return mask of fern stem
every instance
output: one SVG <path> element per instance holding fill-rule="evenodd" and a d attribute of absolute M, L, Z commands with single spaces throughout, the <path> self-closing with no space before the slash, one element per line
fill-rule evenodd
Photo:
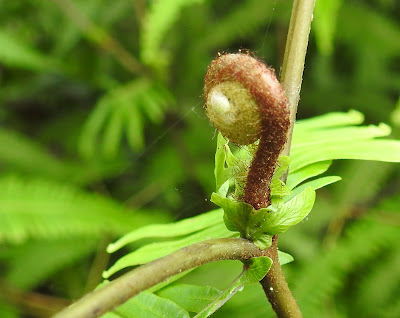
<path fill-rule="evenodd" d="M 296 118 L 298 102 L 299 102 L 304 68 L 306 54 L 313 15 L 315 0 L 294 0 L 290 23 L 287 37 L 284 57 L 281 76 L 281 84 L 283 87 L 289 102 L 290 114 L 290 120 L 291 124 L 288 135 L 287 143 L 283 152 L 284 155 L 289 155 L 292 136 L 294 125 Z"/>
<path fill-rule="evenodd" d="M 290 23 L 287 38 L 281 78 L 281 83 L 289 102 L 290 116 L 290 126 L 283 154 L 289 155 L 290 151 L 291 142 L 300 94 L 306 54 L 315 0 L 294 0 Z M 273 245 L 267 250 L 269 255 L 273 259 L 273 264 L 270 270 L 264 279 L 260 282 L 274 310 L 279 318 L 292 317 L 290 318 L 302 317 L 301 312 L 289 288 L 284 276 L 278 259 L 277 246 L 278 236 L 274 236 Z M 283 177 L 286 179 L 287 175 Z"/>
<path fill-rule="evenodd" d="M 175 275 L 187 270 L 212 262 L 222 260 L 239 260 L 244 261 L 254 257 L 265 256 L 266 252 L 259 249 L 251 242 L 247 240 L 239 238 L 222 238 L 199 242 L 183 248 L 171 254 L 144 265 L 136 268 L 101 288 L 90 293 L 85 296 L 71 306 L 65 309 L 52 318 L 91 318 L 98 317 L 120 305 L 130 298 L 147 289 Z"/>

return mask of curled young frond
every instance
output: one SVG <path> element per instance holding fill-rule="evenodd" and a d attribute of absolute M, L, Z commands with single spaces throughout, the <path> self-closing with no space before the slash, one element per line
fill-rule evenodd
<path fill-rule="evenodd" d="M 270 205 L 270 184 L 279 155 L 285 144 L 290 123 L 288 101 L 274 71 L 262 62 L 247 54 L 238 53 L 221 55 L 209 65 L 205 78 L 204 93 L 206 102 L 205 107 L 207 115 L 214 126 L 229 140 L 239 145 L 249 145 L 259 140 L 259 144 L 248 172 L 246 182 L 243 200 L 252 205 L 256 210 Z"/>

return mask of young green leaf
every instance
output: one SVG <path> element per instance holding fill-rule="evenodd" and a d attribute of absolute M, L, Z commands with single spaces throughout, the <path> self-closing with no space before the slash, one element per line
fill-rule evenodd
<path fill-rule="evenodd" d="M 82 131 L 79 142 L 79 150 L 84 157 L 89 158 L 96 155 L 98 140 L 101 137 L 103 147 L 101 154 L 110 159 L 116 156 L 125 130 L 129 144 L 134 150 L 140 150 L 144 144 L 144 114 L 155 123 L 159 123 L 166 106 L 172 102 L 172 98 L 167 88 L 158 83 L 153 82 L 147 79 L 137 79 L 112 89 L 100 98 L 85 124 Z"/>
<path fill-rule="evenodd" d="M 230 237 L 235 236 L 235 234 L 227 230 L 225 226 L 221 223 L 207 228 L 178 240 L 164 242 L 160 242 L 148 244 L 122 257 L 109 269 L 103 273 L 103 277 L 107 279 L 108 278 L 115 273 L 120 270 L 127 267 L 147 263 L 155 259 L 162 257 L 188 245 L 208 239 L 217 238 Z"/>
<path fill-rule="evenodd" d="M 308 119 L 304 119 L 297 121 L 295 125 L 295 134 L 298 134 L 304 131 L 322 129 L 344 126 L 361 124 L 364 120 L 364 115 L 360 112 L 355 110 L 351 110 L 346 113 L 342 112 L 334 112 L 314 117 Z"/>
<path fill-rule="evenodd" d="M 270 235 L 280 234 L 284 232 L 291 227 L 299 223 L 310 213 L 315 201 L 315 190 L 311 187 L 307 187 L 306 189 L 289 201 L 283 204 L 276 213 L 266 213 L 265 233 L 272 234 Z"/>
<path fill-rule="evenodd" d="M 31 180 L 14 177 L 2 177 L 0 181 L 0 228 L 0 241 L 5 241 L 13 243 L 21 243 L 32 238 L 45 239 L 90 237 L 94 239 L 106 233 L 119 235 L 131 229 L 149 224 L 153 219 L 155 213 L 163 220 L 167 219 L 165 214 L 141 210 L 134 211 L 107 197 L 83 191 L 78 188 L 53 182 L 35 179 Z"/>
<path fill-rule="evenodd" d="M 273 178 L 271 182 L 270 189 L 271 187 L 271 196 L 276 196 L 281 197 L 285 196 L 290 195 L 291 192 L 289 188 L 283 181 L 278 178 Z"/>
<path fill-rule="evenodd" d="M 213 287 L 207 286 L 200 286 L 184 284 L 175 284 L 164 288 L 157 293 L 160 297 L 166 298 L 171 300 L 189 312 L 193 312 L 197 313 L 202 310 L 217 297 L 223 292 Z"/>
<path fill-rule="evenodd" d="M 180 11 L 186 6 L 192 5 L 195 3 L 200 3 L 204 0 L 176 0 L 172 1 L 160 0 L 156 0 L 151 2 L 150 8 L 145 17 L 143 26 L 143 30 L 140 41 L 141 51 L 141 59 L 147 64 L 160 71 L 164 71 L 170 60 L 169 52 L 162 48 L 162 43 L 166 33 L 172 26 L 179 16 Z"/>
<path fill-rule="evenodd" d="M 152 318 L 169 317 L 186 318 L 190 318 L 189 313 L 177 304 L 170 300 L 158 296 L 148 292 L 143 292 L 129 300 L 122 305 L 116 308 L 113 312 L 103 315 L 102 318 Z"/>
<path fill-rule="evenodd" d="M 215 155 L 215 167 L 214 172 L 216 183 L 216 192 L 225 198 L 229 188 L 229 179 L 232 178 L 232 168 L 233 167 L 229 166 L 225 169 L 225 164 L 227 157 L 226 146 L 228 142 L 222 135 L 223 134 L 218 133 L 217 142 L 217 149 Z"/>
<path fill-rule="evenodd" d="M 275 169 L 273 178 L 279 179 L 280 178 L 284 175 L 289 167 L 290 161 L 290 157 L 285 155 L 281 155 L 278 160 L 278 161 L 277 165 Z"/>
<path fill-rule="evenodd" d="M 109 244 L 107 248 L 107 253 L 113 253 L 126 245 L 144 238 L 169 237 L 174 237 L 181 236 L 196 232 L 221 222 L 222 221 L 223 213 L 222 209 L 217 209 L 191 218 L 168 224 L 156 224 L 142 227 L 126 234 L 114 243 Z"/>
<path fill-rule="evenodd" d="M 278 250 L 278 254 L 280 265 L 284 265 L 289 263 L 293 261 L 294 260 L 293 256 L 289 254 Z"/>
<path fill-rule="evenodd" d="M 13 36 L 1 30 L 0 31 L 0 47 L 2 48 L 0 51 L 0 62 L 5 65 L 12 67 L 19 67 L 24 69 L 37 70 L 43 70 L 47 68 L 54 67 L 56 65 L 50 56 L 45 56 L 41 53 L 33 48 L 28 46 L 23 42 L 17 39 Z"/>
<path fill-rule="evenodd" d="M 359 140 L 367 140 L 378 137 L 388 136 L 391 132 L 391 128 L 385 124 L 381 123 L 377 126 L 373 125 L 365 126 L 358 126 L 340 127 L 320 129 L 317 131 L 310 131 L 300 132 L 293 137 L 293 149 L 299 149 L 307 147 L 318 147 L 327 143 L 332 143 L 334 144 L 338 142 L 338 138 L 344 142 L 346 141 L 355 142 Z"/>
<path fill-rule="evenodd" d="M 280 234 L 286 231 L 291 227 L 302 221 L 308 214 L 311 210 L 313 206 L 315 198 L 315 192 L 310 186 L 301 193 L 288 202 L 284 203 L 278 201 L 275 207 L 272 205 L 267 208 L 258 210 L 256 213 L 250 213 L 246 230 L 246 238 L 250 239 L 261 249 L 265 249 L 271 245 L 273 235 Z"/>
<path fill-rule="evenodd" d="M 240 282 L 241 284 L 246 285 L 258 283 L 261 279 L 263 279 L 268 272 L 272 265 L 272 261 L 273 260 L 268 257 L 254 257 L 244 264 L 249 267 L 245 270 L 244 275 L 240 278 Z"/>
<path fill-rule="evenodd" d="M 212 202 L 223 208 L 224 212 L 224 218 L 225 224 L 228 229 L 232 231 L 238 231 L 241 235 L 241 237 L 246 237 L 247 224 L 249 221 L 250 214 L 254 211 L 253 207 L 245 202 L 235 201 L 229 198 L 224 198 L 213 192 L 211 199 Z"/>
<path fill-rule="evenodd" d="M 309 187 L 313 188 L 315 190 L 319 189 L 326 186 L 334 183 L 341 180 L 342 178 L 338 176 L 328 176 L 326 177 L 322 177 L 305 183 L 297 187 L 292 191 L 291 195 L 288 196 L 283 199 L 285 202 L 289 200 L 297 195 L 305 189 Z"/>
<path fill-rule="evenodd" d="M 336 143 L 328 143 L 316 148 L 312 146 L 299 149 L 293 149 L 292 154 L 291 171 L 295 171 L 303 167 L 316 162 L 337 159 L 349 159 L 370 160 L 392 162 L 400 162 L 400 141 L 394 140 L 378 140 L 348 141 L 344 142 L 339 135 Z"/>
<path fill-rule="evenodd" d="M 214 192 L 212 196 L 212 201 L 223 208 L 225 213 L 223 218 L 228 229 L 232 231 L 238 231 L 242 237 L 252 240 L 260 249 L 265 249 L 271 245 L 273 235 L 282 233 L 292 226 L 302 221 L 311 210 L 315 199 L 315 190 L 311 187 L 307 187 L 306 189 L 288 202 L 284 203 L 280 200 L 273 200 L 271 206 L 255 211 L 252 206 L 244 202 L 237 201 L 227 198 L 223 198 Z"/>
<path fill-rule="evenodd" d="M 217 310 L 221 307 L 239 291 L 242 291 L 246 285 L 254 284 L 260 281 L 268 272 L 272 264 L 272 260 L 267 257 L 257 257 L 248 261 L 247 266 L 239 276 L 232 282 L 230 286 L 216 297 L 211 303 L 195 316 L 197 318 L 203 318 L 208 317 Z"/>
<path fill-rule="evenodd" d="M 243 290 L 244 289 L 244 285 L 240 282 L 240 278 L 244 275 L 243 271 L 239 276 L 239 277 L 234 280 L 228 288 L 227 288 L 206 307 L 200 312 L 196 315 L 195 314 L 194 318 L 205 318 L 210 316 L 216 311 L 220 308 L 230 299 L 238 292 Z"/>
<path fill-rule="evenodd" d="M 302 168 L 317 162 L 336 159 L 350 159 L 371 160 L 395 162 L 400 162 L 400 142 L 395 140 L 375 139 L 373 138 L 386 136 L 391 133 L 390 127 L 384 124 L 357 127 L 351 125 L 363 123 L 363 115 L 355 111 L 351 111 L 347 113 L 333 113 L 310 119 L 303 120 L 296 123 L 291 151 L 291 157 L 290 172 L 293 173 Z"/>
<path fill-rule="evenodd" d="M 330 166 L 332 163 L 332 161 L 321 161 L 304 167 L 288 175 L 287 182 L 286 184 L 290 190 L 291 190 L 304 181 L 310 178 L 321 174 L 327 171 Z"/>
<path fill-rule="evenodd" d="M 333 52 L 335 33 L 336 23 L 338 19 L 339 8 L 344 0 L 326 0 L 324 1 L 317 1 L 315 5 L 314 13 L 315 17 L 313 23 L 313 28 L 316 36 L 316 40 L 317 46 L 320 52 L 325 55 L 329 55 Z"/>

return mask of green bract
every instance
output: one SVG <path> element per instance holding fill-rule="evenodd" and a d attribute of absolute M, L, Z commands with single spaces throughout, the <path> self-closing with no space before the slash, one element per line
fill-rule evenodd
<path fill-rule="evenodd" d="M 240 163 L 249 159 L 247 158 L 239 159 L 232 154 L 228 145 L 228 141 L 220 133 L 218 137 L 215 161 L 216 193 L 212 194 L 211 201 L 224 209 L 224 221 L 227 228 L 232 231 L 240 233 L 241 237 L 251 240 L 261 249 L 265 249 L 271 245 L 273 235 L 279 234 L 284 232 L 292 226 L 297 224 L 303 220 L 311 210 L 313 206 L 315 198 L 315 193 L 314 189 L 311 185 L 303 190 L 285 203 L 283 198 L 291 194 L 290 188 L 280 179 L 289 167 L 290 160 L 288 156 L 281 156 L 275 171 L 274 176 L 271 182 L 271 200 L 272 204 L 268 207 L 256 211 L 251 205 L 236 199 L 235 195 L 239 191 L 230 191 L 230 181 L 232 178 L 235 182 L 235 187 L 240 187 L 240 180 L 237 180 L 237 175 L 241 176 L 245 173 L 240 170 L 248 165 Z"/>
<path fill-rule="evenodd" d="M 282 233 L 303 220 L 311 210 L 313 206 L 315 198 L 315 190 L 310 186 L 288 202 L 284 203 L 282 199 L 273 200 L 270 206 L 256 211 L 252 206 L 244 202 L 236 201 L 230 198 L 224 198 L 214 192 L 211 201 L 222 207 L 225 213 L 224 218 L 225 224 L 229 230 L 239 232 L 241 236 L 253 241 L 261 249 L 265 249 L 271 245 L 272 241 L 272 236 L 278 234 Z"/>

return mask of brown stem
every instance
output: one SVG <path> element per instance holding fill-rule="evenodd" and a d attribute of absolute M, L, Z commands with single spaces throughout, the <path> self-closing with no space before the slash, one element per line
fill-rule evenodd
<path fill-rule="evenodd" d="M 272 246 L 267 249 L 267 255 L 274 261 L 267 275 L 260 282 L 268 299 L 270 302 L 273 309 L 279 318 L 301 318 L 302 316 L 301 312 L 289 288 L 282 271 L 282 268 L 279 262 L 277 245 L 278 241 L 278 235 L 274 236 Z"/>
<path fill-rule="evenodd" d="M 220 260 L 239 260 L 243 261 L 254 257 L 265 256 L 265 251 L 261 250 L 248 240 L 236 238 L 225 238 L 221 239 L 215 239 L 197 243 L 183 248 L 171 254 L 144 265 L 136 268 L 99 289 L 92 292 L 61 312 L 54 316 L 54 318 L 93 318 L 98 317 L 116 307 L 142 291 L 147 289 L 177 274 L 204 264 Z"/>
<path fill-rule="evenodd" d="M 250 167 L 246 182 L 244 200 L 245 202 L 250 204 L 257 210 L 266 207 L 270 205 L 270 185 L 276 164 L 282 149 L 286 141 L 286 136 L 289 123 L 288 117 L 286 117 L 287 121 L 281 126 L 274 123 L 263 123 L 263 127 L 269 127 L 265 131 L 261 138 L 256 152 Z M 286 110 L 284 110 L 283 114 L 284 116 Z"/>
<path fill-rule="evenodd" d="M 284 60 L 282 70 L 281 82 L 289 102 L 290 114 L 290 126 L 286 146 L 282 153 L 289 155 L 294 124 L 299 100 L 306 53 L 308 44 L 308 38 L 310 31 L 315 0 L 294 0 L 292 12 L 286 45 Z M 277 257 L 277 245 L 278 237 L 275 235 L 272 247 L 268 249 L 271 257 L 274 263 L 267 275 L 261 282 L 263 288 L 273 308 L 279 317 L 301 318 L 302 315 L 298 306 L 289 289 Z M 283 177 L 286 181 L 287 174 Z"/>

